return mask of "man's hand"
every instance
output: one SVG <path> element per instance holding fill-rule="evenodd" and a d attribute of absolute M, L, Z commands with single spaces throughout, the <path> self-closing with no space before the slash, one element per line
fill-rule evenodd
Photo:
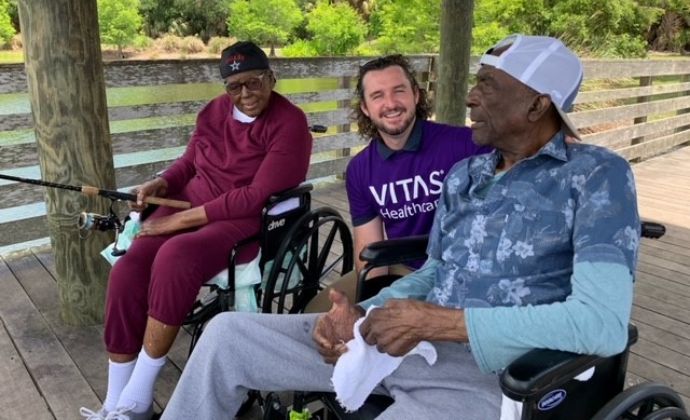
<path fill-rule="evenodd" d="M 404 299 L 390 299 L 383 307 L 373 309 L 369 314 L 360 327 L 360 332 L 365 341 L 371 345 L 375 345 L 379 351 L 394 356 L 402 356 L 406 354 L 422 341 L 467 341 L 467 335 L 464 320 L 464 314 L 462 310 L 446 308 L 418 300 Z"/>
<path fill-rule="evenodd" d="M 137 195 L 137 203 L 128 202 L 129 208 L 140 213 L 146 206 L 145 199 L 150 196 L 163 197 L 167 194 L 167 181 L 161 177 L 157 177 L 149 181 L 132 189 L 132 193 Z"/>
<path fill-rule="evenodd" d="M 345 343 L 353 338 L 353 327 L 356 321 L 364 315 L 364 311 L 360 308 L 351 304 L 345 294 L 335 289 L 330 289 L 328 297 L 332 304 L 331 309 L 326 313 L 320 316 L 317 320 L 312 336 L 317 345 L 317 349 L 324 359 L 325 363 L 334 364 L 340 356 L 348 350 Z"/>

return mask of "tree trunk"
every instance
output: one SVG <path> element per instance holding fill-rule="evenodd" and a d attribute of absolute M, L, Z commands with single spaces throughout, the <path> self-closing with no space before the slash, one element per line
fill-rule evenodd
<path fill-rule="evenodd" d="M 440 51 L 437 68 L 438 80 L 437 87 L 435 91 L 435 109 L 437 121 L 455 125 L 465 125 L 466 111 L 465 100 L 468 88 L 471 44 L 472 40 L 473 8 L 473 0 L 443 0 L 440 25 L 441 39 Z"/>
<path fill-rule="evenodd" d="M 115 181 L 99 35 L 96 0 L 20 0 L 18 4 L 25 52 L 25 67 L 42 178 L 48 181 L 77 185 L 92 185 L 114 190 Z M 102 322 L 105 288 L 109 266 L 99 253 L 112 240 L 112 236 L 101 232 L 92 232 L 83 240 L 76 225 L 79 213 L 85 210 L 106 214 L 109 203 L 101 197 L 91 198 L 69 191 L 46 188 L 47 221 L 56 265 L 61 317 L 67 324 L 84 325 Z"/>

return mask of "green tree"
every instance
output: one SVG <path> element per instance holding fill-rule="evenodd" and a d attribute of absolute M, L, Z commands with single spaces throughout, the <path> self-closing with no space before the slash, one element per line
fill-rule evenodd
<path fill-rule="evenodd" d="M 589 54 L 604 56 L 640 56 L 645 54 L 647 49 L 647 35 L 652 24 L 659 19 L 663 10 L 659 5 L 663 3 L 683 2 L 688 0 L 477 0 L 474 14 L 473 53 L 480 53 L 499 39 L 511 33 L 524 33 L 555 36 L 563 40 L 571 47 Z"/>
<path fill-rule="evenodd" d="M 124 58 L 123 51 L 123 47 L 131 44 L 136 37 L 142 24 L 142 18 L 139 13 L 139 8 L 140 4 L 139 0 L 97 0 L 98 14 L 101 38 L 102 43 L 117 45 L 119 53 Z"/>
<path fill-rule="evenodd" d="M 656 21 L 652 24 L 648 34 L 648 40 L 652 49 L 661 51 L 690 52 L 690 3 L 686 0 L 642 0 L 647 6 L 661 10 Z"/>
<path fill-rule="evenodd" d="M 150 37 L 155 38 L 169 32 L 174 21 L 179 17 L 179 13 L 174 6 L 175 0 L 141 0 L 140 11 L 143 18 L 143 30 L 146 35 Z"/>
<path fill-rule="evenodd" d="M 15 33 L 15 32 L 9 12 L 10 5 L 8 0 L 0 0 L 0 46 L 8 45 Z"/>
<path fill-rule="evenodd" d="M 642 56 L 646 54 L 647 47 L 646 34 L 652 23 L 657 19 L 660 9 L 641 6 L 637 0 L 567 0 L 557 2 L 553 5 L 552 20 L 549 26 L 550 31 L 570 45 L 595 55 L 610 56 Z"/>
<path fill-rule="evenodd" d="M 438 52 L 440 43 L 440 18 L 441 0 L 378 0 L 370 18 L 374 21 L 379 32 L 378 45 L 382 52 L 387 53 L 391 52 L 412 53 Z"/>
<path fill-rule="evenodd" d="M 360 15 L 346 2 L 331 4 L 327 1 L 319 1 L 314 9 L 307 14 L 307 31 L 313 35 L 311 43 L 319 55 L 343 55 L 350 52 L 364 41 L 366 30 L 366 24 Z"/>
<path fill-rule="evenodd" d="M 295 0 L 263 0 L 259 1 L 237 0 L 230 0 L 230 15 L 227 21 L 229 34 L 240 39 L 253 41 L 270 46 L 270 55 L 275 57 L 275 47 L 287 42 L 292 30 L 301 23 L 303 16 Z"/>
<path fill-rule="evenodd" d="M 508 35 L 514 33 L 536 34 L 548 35 L 548 24 L 550 20 L 550 8 L 546 7 L 543 0 L 475 0 L 472 53 L 476 55 L 484 52 L 491 46 Z"/>
<path fill-rule="evenodd" d="M 176 20 L 181 23 L 184 23 L 185 32 L 178 35 L 193 35 L 201 37 L 204 42 L 208 42 L 211 36 L 221 36 L 227 34 L 227 20 L 229 12 L 228 4 L 228 0 L 173 0 L 173 8 L 177 13 Z"/>

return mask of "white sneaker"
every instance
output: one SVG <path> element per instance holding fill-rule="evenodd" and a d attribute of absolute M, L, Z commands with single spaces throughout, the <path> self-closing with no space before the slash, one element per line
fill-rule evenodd
<path fill-rule="evenodd" d="M 105 420 L 109 414 L 107 410 L 102 406 L 96 413 L 92 410 L 85 407 L 81 407 L 79 411 L 80 415 L 86 420 Z"/>
<path fill-rule="evenodd" d="M 136 404 L 132 404 L 131 406 L 125 407 L 119 407 L 112 411 L 108 413 L 106 417 L 102 420 L 150 420 L 153 415 L 153 405 L 150 406 L 146 412 L 140 413 L 133 412 L 133 410 L 136 406 Z"/>

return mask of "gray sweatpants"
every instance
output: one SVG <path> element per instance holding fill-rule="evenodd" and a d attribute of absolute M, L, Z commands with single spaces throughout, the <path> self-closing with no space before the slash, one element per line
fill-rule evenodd
<path fill-rule="evenodd" d="M 178 384 L 163 414 L 162 420 L 185 419 L 208 420 L 233 418 L 248 390 L 277 391 L 301 390 L 306 391 L 332 391 L 330 379 L 334 367 L 323 362 L 315 347 L 311 335 L 317 314 L 293 315 L 254 314 L 233 312 L 218 315 L 208 325 L 186 366 Z M 457 343 L 434 343 L 438 354 L 438 361 L 430 367 L 422 357 L 413 356 L 405 358 L 397 370 L 383 381 L 376 391 L 390 395 L 395 401 L 378 419 L 452 419 L 485 420 L 499 418 L 501 394 L 496 376 L 481 373 L 465 345 Z"/>

